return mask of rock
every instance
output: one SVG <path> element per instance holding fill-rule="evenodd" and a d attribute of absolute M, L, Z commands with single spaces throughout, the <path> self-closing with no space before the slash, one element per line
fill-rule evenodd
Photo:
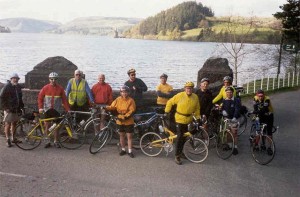
<path fill-rule="evenodd" d="M 228 60 L 225 58 L 212 58 L 212 57 L 207 60 L 206 61 L 203 66 L 198 72 L 197 81 L 197 87 L 201 86 L 200 85 L 200 82 L 202 78 L 209 78 L 210 82 L 210 86 L 209 87 L 212 91 L 214 96 L 218 93 L 220 89 L 223 85 L 223 79 L 226 75 L 227 76 L 233 77 L 233 72 L 231 68 L 229 66 Z"/>
<path fill-rule="evenodd" d="M 25 87 L 31 89 L 40 89 L 45 85 L 49 83 L 48 77 L 51 72 L 55 72 L 59 74 L 59 76 L 58 83 L 64 87 L 65 88 L 69 79 L 73 77 L 74 71 L 79 68 L 78 67 L 70 61 L 65 58 L 60 56 L 55 56 L 57 57 L 50 57 L 46 59 L 42 62 L 38 64 L 34 67 L 32 71 L 28 72 L 25 76 Z"/>

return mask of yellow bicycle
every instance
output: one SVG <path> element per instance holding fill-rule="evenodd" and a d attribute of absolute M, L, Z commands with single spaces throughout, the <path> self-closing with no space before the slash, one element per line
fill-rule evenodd
<path fill-rule="evenodd" d="M 159 127 L 160 135 L 159 132 L 152 132 L 146 133 L 141 137 L 140 142 L 140 146 L 142 151 L 145 155 L 153 157 L 159 155 L 164 149 L 167 155 L 174 150 L 174 141 L 178 136 L 173 132 L 167 128 L 166 119 L 163 114 L 158 114 L 159 118 L 158 129 Z M 205 143 L 200 139 L 193 136 L 190 132 L 186 132 L 183 136 L 187 138 L 184 144 L 183 151 L 184 155 L 186 156 L 188 160 L 194 163 L 201 163 L 207 158 L 208 154 L 208 149 Z M 162 138 L 163 134 L 167 137 Z"/>
<path fill-rule="evenodd" d="M 69 123 L 69 115 L 68 113 L 59 117 L 49 118 L 41 118 L 39 113 L 35 113 L 35 117 L 34 120 L 22 119 L 18 125 L 16 131 L 17 138 L 19 142 L 15 145 L 24 150 L 32 150 L 38 147 L 41 143 L 43 139 L 50 139 L 54 135 L 54 131 L 59 130 L 60 134 L 59 141 L 62 147 L 70 149 L 75 149 L 80 147 L 85 141 L 86 136 L 85 132 L 75 133 L 71 130 Z M 49 131 L 48 135 L 45 135 L 44 127 L 43 123 L 47 121 L 51 121 L 53 122 L 60 121 L 56 124 L 52 125 L 53 127 Z"/>

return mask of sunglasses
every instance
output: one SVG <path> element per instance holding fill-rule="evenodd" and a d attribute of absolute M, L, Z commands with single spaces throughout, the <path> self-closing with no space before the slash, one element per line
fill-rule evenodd
<path fill-rule="evenodd" d="M 53 81 L 57 80 L 55 78 L 50 78 L 49 80 Z"/>
<path fill-rule="evenodd" d="M 81 76 L 81 74 L 74 74 L 77 76 Z"/>
<path fill-rule="evenodd" d="M 130 74 L 130 76 L 136 76 L 136 74 Z"/>

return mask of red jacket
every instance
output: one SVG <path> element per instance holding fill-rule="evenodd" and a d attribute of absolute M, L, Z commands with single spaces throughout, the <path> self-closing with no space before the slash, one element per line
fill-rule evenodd
<path fill-rule="evenodd" d="M 112 89 L 110 85 L 106 83 L 100 84 L 99 82 L 95 84 L 94 84 L 92 88 L 92 92 L 94 99 L 95 103 L 98 104 L 105 104 L 110 105 L 112 103 L 113 99 L 112 93 Z"/>
<path fill-rule="evenodd" d="M 47 84 L 49 85 L 45 85 L 41 90 L 38 96 L 38 105 L 39 109 L 43 109 L 46 111 L 52 108 L 58 111 L 62 111 L 62 105 L 63 105 L 65 110 L 68 111 L 70 110 L 65 93 L 63 87 L 57 84 L 55 85 Z"/>

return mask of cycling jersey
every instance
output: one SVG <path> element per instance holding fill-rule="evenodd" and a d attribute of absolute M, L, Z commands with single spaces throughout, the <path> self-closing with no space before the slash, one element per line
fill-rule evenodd
<path fill-rule="evenodd" d="M 167 101 L 173 96 L 171 93 L 173 89 L 173 87 L 167 83 L 165 84 L 160 84 L 156 87 L 157 95 L 158 95 L 157 100 L 157 104 L 162 105 L 166 105 Z"/>
<path fill-rule="evenodd" d="M 175 121 L 178 123 L 185 124 L 189 124 L 193 119 L 193 114 L 195 115 L 197 119 L 200 119 L 200 106 L 197 94 L 192 93 L 189 97 L 186 93 L 187 92 L 182 92 L 177 94 L 168 101 L 165 110 L 166 114 L 170 112 L 173 105 L 177 105 L 176 110 L 175 117 Z"/>

